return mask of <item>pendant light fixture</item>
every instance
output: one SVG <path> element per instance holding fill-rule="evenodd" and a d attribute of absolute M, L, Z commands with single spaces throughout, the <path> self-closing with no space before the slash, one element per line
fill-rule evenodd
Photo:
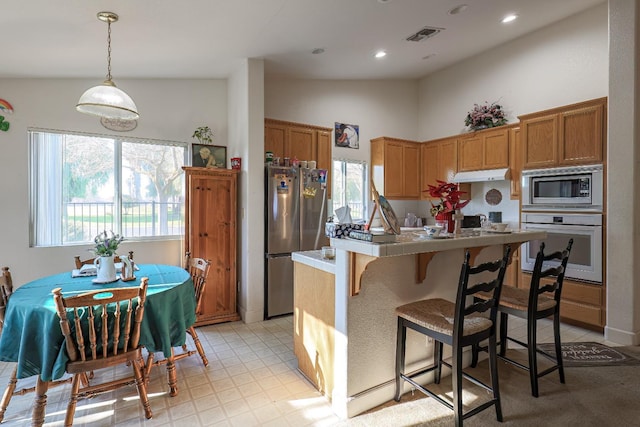
<path fill-rule="evenodd" d="M 108 27 L 108 40 L 107 60 L 108 66 L 106 80 L 100 85 L 91 88 L 84 92 L 80 98 L 76 107 L 77 111 L 88 114 L 105 118 L 125 120 L 135 120 L 139 118 L 136 105 L 130 97 L 123 91 L 117 88 L 111 78 L 111 23 L 118 21 L 118 15 L 112 12 L 99 12 L 97 16 L 99 20 L 107 23 Z"/>

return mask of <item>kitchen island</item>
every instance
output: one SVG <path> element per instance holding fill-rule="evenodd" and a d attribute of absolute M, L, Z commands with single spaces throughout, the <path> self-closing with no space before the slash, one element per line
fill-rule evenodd
<path fill-rule="evenodd" d="M 331 400 L 334 412 L 341 418 L 351 417 L 392 399 L 394 394 L 394 373 L 397 318 L 394 311 L 397 306 L 421 299 L 439 297 L 454 301 L 465 250 L 470 250 L 473 265 L 494 260 L 502 256 L 505 245 L 512 245 L 512 252 L 523 242 L 546 238 L 546 232 L 516 231 L 509 233 L 439 239 L 426 239 L 423 233 L 402 233 L 395 243 L 375 244 L 347 239 L 331 239 L 331 243 L 336 249 L 336 260 L 322 260 L 319 251 L 294 253 L 294 348 L 300 371 Z M 408 330 L 406 363 L 407 371 L 413 371 L 432 364 L 433 345 L 421 335 Z M 432 376 L 428 374 L 422 380 L 427 383 L 432 381 Z M 445 345 L 445 358 L 450 356 L 450 350 Z M 464 358 L 468 365 L 471 356 L 468 352 Z"/>

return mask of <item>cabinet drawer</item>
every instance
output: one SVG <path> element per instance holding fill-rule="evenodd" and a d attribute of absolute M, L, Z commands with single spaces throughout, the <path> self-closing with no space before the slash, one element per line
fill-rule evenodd
<path fill-rule="evenodd" d="M 594 305 L 600 307 L 603 302 L 603 287 L 600 285 L 592 285 L 570 282 L 565 280 L 563 284 L 562 299 L 565 299 L 586 304 Z"/>
<path fill-rule="evenodd" d="M 604 326 L 602 319 L 602 311 L 599 307 L 588 306 L 581 304 L 563 300 L 561 303 L 560 312 L 561 319 L 562 318 L 574 320 L 592 325 L 600 326 Z"/>

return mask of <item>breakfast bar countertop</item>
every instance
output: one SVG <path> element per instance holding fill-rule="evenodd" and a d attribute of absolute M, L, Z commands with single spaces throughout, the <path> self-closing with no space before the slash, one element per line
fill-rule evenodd
<path fill-rule="evenodd" d="M 292 260 L 326 272 L 328 273 L 335 274 L 335 259 L 326 259 L 322 257 L 322 250 L 309 250 L 311 251 L 293 252 L 292 255 Z"/>
<path fill-rule="evenodd" d="M 516 243 L 547 238 L 545 231 L 527 231 L 515 230 L 507 233 L 497 233 L 483 232 L 478 236 L 473 236 L 442 238 L 428 238 L 424 233 L 416 232 L 404 232 L 397 236 L 397 241 L 393 243 L 372 243 L 350 239 L 331 238 L 331 245 L 337 249 L 377 257 L 399 256 L 431 252 L 437 252 L 458 249 Z"/>

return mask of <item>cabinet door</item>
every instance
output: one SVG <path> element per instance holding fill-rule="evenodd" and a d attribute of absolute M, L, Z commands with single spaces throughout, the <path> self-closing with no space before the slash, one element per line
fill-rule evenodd
<path fill-rule="evenodd" d="M 389 197 L 403 197 L 403 154 L 404 148 L 402 142 L 386 142 L 384 145 L 384 196 Z"/>
<path fill-rule="evenodd" d="M 458 163 L 459 171 L 469 171 L 478 170 L 483 168 L 483 137 L 480 135 L 474 135 L 474 136 L 462 139 L 460 142 Z"/>
<path fill-rule="evenodd" d="M 509 142 L 510 146 L 509 155 L 510 159 L 511 187 L 511 193 L 510 198 L 516 200 L 520 199 L 521 193 L 521 179 L 522 162 L 521 139 L 521 135 L 520 128 L 510 128 L 510 133 Z"/>
<path fill-rule="evenodd" d="M 299 128 L 291 127 L 288 131 L 288 139 L 285 145 L 285 156 L 292 159 L 295 157 L 299 160 L 317 160 L 317 147 L 316 134 L 315 130 L 306 128 Z"/>
<path fill-rule="evenodd" d="M 559 150 L 559 163 L 568 165 L 577 164 L 584 164 L 601 162 L 603 155 L 603 112 L 604 108 L 602 104 L 565 112 L 559 115 L 560 125 Z"/>
<path fill-rule="evenodd" d="M 484 147 L 483 169 L 488 169 L 509 168 L 509 129 L 500 129 L 498 130 L 484 133 Z"/>
<path fill-rule="evenodd" d="M 451 182 L 458 171 L 457 165 L 458 165 L 458 139 L 451 139 L 439 143 L 439 160 L 438 179 L 447 182 Z"/>
<path fill-rule="evenodd" d="M 436 185 L 436 180 L 439 179 L 438 170 L 439 161 L 438 157 L 439 147 L 439 143 L 434 143 L 422 144 L 420 148 L 421 156 L 421 190 L 427 190 L 429 185 Z M 428 200 L 430 197 L 428 192 L 421 192 L 421 199 Z"/>
<path fill-rule="evenodd" d="M 317 131 L 317 166 L 318 168 L 327 170 L 327 198 L 331 198 L 332 176 L 332 171 L 331 142 L 331 132 L 323 131 Z"/>
<path fill-rule="evenodd" d="M 265 152 L 271 151 L 275 157 L 284 157 L 285 151 L 286 127 L 278 125 L 271 124 L 267 124 L 265 127 Z"/>
<path fill-rule="evenodd" d="M 416 144 L 405 143 L 403 149 L 403 160 L 404 168 L 402 169 L 403 183 L 403 194 L 406 198 L 417 199 L 420 197 L 420 147 Z"/>
<path fill-rule="evenodd" d="M 554 167 L 557 163 L 558 125 L 558 114 L 550 115 L 521 121 L 523 158 L 523 168 L 529 169 L 549 167 Z"/>

